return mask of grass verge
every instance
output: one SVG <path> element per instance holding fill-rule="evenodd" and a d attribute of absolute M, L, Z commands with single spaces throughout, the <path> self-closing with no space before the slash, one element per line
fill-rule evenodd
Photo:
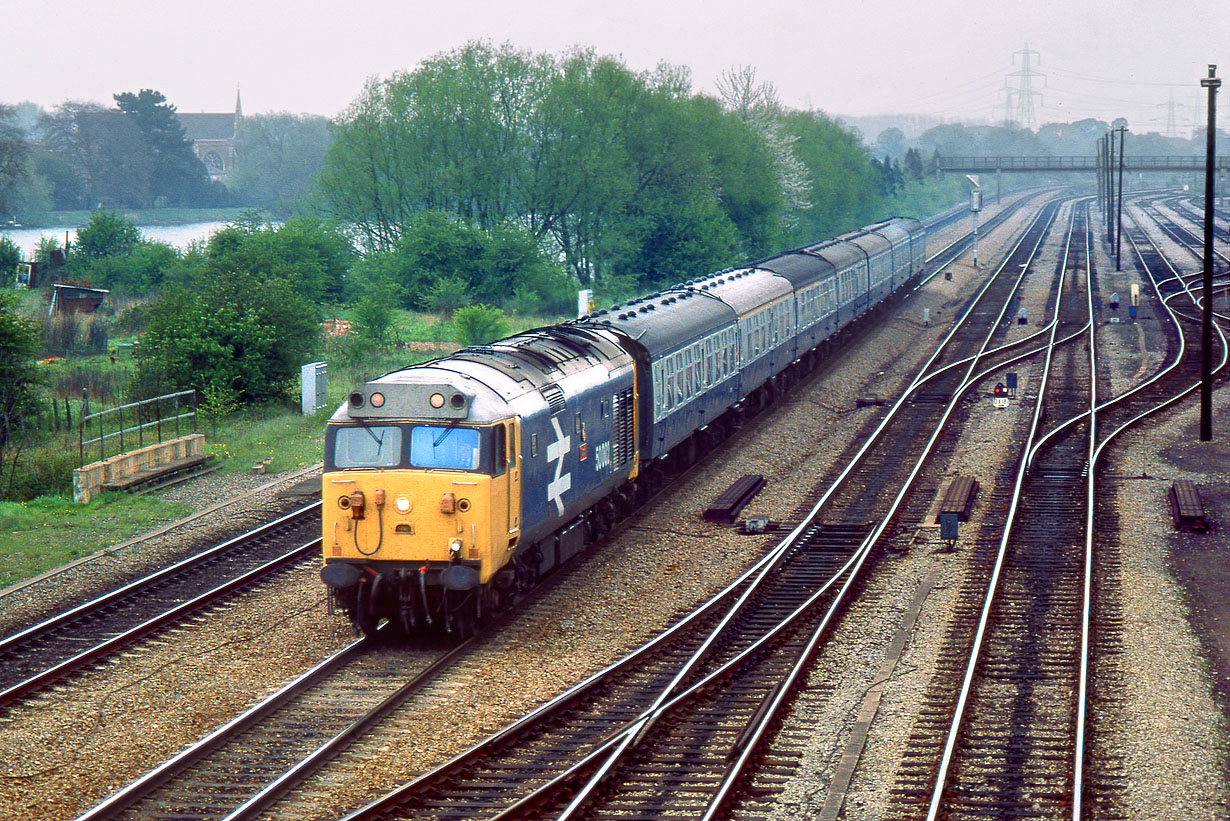
<path fill-rule="evenodd" d="M 136 536 L 192 513 L 191 505 L 164 501 L 155 494 L 140 496 L 106 492 L 89 504 L 79 505 L 66 496 L 42 496 L 26 502 L 0 502 L 0 589 Z M 216 422 L 205 420 L 199 428 L 206 436 L 207 448 L 222 464 L 216 476 L 250 472 L 254 464 L 270 458 L 269 471 L 288 471 L 308 467 L 322 459 L 324 422 L 332 408 L 307 417 L 284 405 L 249 409 Z"/>

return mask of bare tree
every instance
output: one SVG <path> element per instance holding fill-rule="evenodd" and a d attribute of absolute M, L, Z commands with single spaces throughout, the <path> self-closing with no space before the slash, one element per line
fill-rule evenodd
<path fill-rule="evenodd" d="M 807 168 L 794 151 L 795 138 L 788 134 L 784 128 L 783 109 L 774 86 L 766 81 L 758 83 L 755 68 L 750 66 L 738 66 L 726 70 L 717 80 L 717 88 L 725 107 L 741 116 L 759 131 L 773 158 L 774 167 L 788 207 L 785 217 L 790 226 L 797 222 L 797 212 L 811 208 L 811 180 Z"/>

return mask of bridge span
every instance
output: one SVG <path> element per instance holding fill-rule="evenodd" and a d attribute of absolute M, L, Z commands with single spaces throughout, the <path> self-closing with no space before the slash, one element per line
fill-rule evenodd
<path fill-rule="evenodd" d="M 941 172 L 981 173 L 998 172 L 1096 172 L 1103 168 L 1102 159 L 1096 155 L 1082 156 L 1023 157 L 1015 156 L 959 157 L 937 156 L 934 171 Z M 1124 172 L 1203 172 L 1205 168 L 1205 156 L 1142 156 L 1126 155 L 1123 160 Z M 1215 170 L 1221 174 L 1230 169 L 1230 156 L 1220 156 L 1215 159 Z M 1117 156 L 1112 163 L 1117 171 L 1118 163 Z"/>

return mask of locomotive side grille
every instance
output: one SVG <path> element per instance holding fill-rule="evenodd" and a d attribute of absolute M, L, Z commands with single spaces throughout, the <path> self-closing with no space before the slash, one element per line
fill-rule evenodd
<path fill-rule="evenodd" d="M 632 390 L 628 389 L 615 395 L 613 402 L 613 425 L 614 429 L 613 456 L 613 463 L 617 466 L 622 466 L 632 459 L 635 451 L 633 418 L 634 410 L 632 399 Z"/>
<path fill-rule="evenodd" d="M 563 391 L 554 384 L 549 384 L 541 387 L 540 392 L 548 404 L 552 415 L 558 415 L 564 412 L 566 408 L 566 400 Z"/>

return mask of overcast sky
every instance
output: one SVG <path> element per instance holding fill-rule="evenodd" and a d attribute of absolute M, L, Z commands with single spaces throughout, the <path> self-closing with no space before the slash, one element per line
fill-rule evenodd
<path fill-rule="evenodd" d="M 336 116 L 359 94 L 366 78 L 411 69 L 423 59 L 479 38 L 537 52 L 559 53 L 577 45 L 620 56 L 635 71 L 664 62 L 690 67 L 695 89 L 711 92 L 720 73 L 734 66 L 753 66 L 760 78 L 775 85 L 785 105 L 849 116 L 914 112 L 970 121 L 1004 119 L 1006 86 L 1020 87 L 1023 49 L 1030 45 L 1036 124 L 1125 115 L 1134 131 L 1166 131 L 1171 100 L 1180 132 L 1204 121 L 1204 98 L 1198 82 L 1211 62 L 1220 64 L 1219 75 L 1230 76 L 1230 3 L 1225 0 L 1030 0 L 1012 3 L 966 0 L 822 0 L 536 0 L 399 0 L 215 0 L 191 4 L 176 0 L 1 0 L 0 102 L 32 101 L 49 108 L 67 100 L 112 103 L 111 94 L 154 87 L 185 112 L 232 111 L 238 85 L 245 113 L 284 111 Z M 1220 97 L 1219 126 L 1225 123 L 1227 87 Z"/>

